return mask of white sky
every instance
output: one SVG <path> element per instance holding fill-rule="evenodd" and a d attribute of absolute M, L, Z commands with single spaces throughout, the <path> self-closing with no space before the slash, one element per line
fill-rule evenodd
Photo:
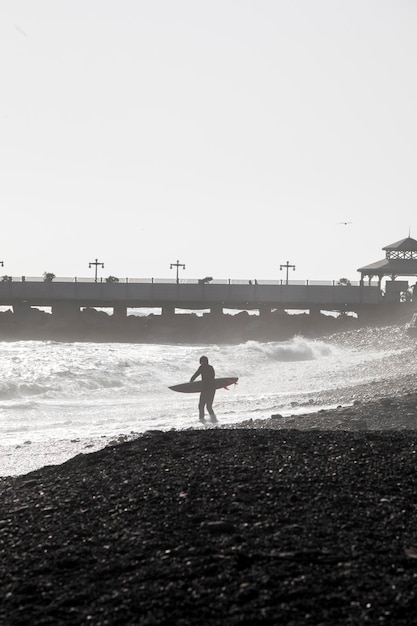
<path fill-rule="evenodd" d="M 178 260 L 186 265 L 179 277 L 285 279 L 281 265 L 288 261 L 297 268 L 288 275 L 292 280 L 359 280 L 357 268 L 385 257 L 382 247 L 417 232 L 417 1 L 405 0 L 0 0 L 0 204 L 2 212 L 0 247 L 1 272 L 11 275 L 41 276 L 45 270 L 61 277 L 94 275 L 88 264 L 96 258 L 105 264 L 102 276 L 175 278 L 171 264 Z"/>

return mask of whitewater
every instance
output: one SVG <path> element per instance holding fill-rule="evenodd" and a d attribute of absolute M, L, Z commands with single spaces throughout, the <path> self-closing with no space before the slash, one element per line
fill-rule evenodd
<path fill-rule="evenodd" d="M 218 377 L 239 376 L 238 385 L 216 392 L 215 409 L 221 426 L 234 426 L 249 419 L 265 419 L 277 414 L 282 415 L 285 428 L 285 416 L 296 416 L 326 408 L 416 390 L 416 343 L 401 326 L 354 330 L 319 339 L 310 339 L 299 336 L 284 342 L 248 342 L 235 345 L 140 344 L 118 343 L 64 343 L 48 341 L 0 342 L 0 476 L 23 474 L 43 466 L 60 463 L 79 453 L 85 453 L 140 435 L 149 430 L 204 428 L 198 421 L 198 395 L 176 393 L 168 389 L 170 385 L 188 381 L 198 367 L 200 355 L 207 355 Z"/>

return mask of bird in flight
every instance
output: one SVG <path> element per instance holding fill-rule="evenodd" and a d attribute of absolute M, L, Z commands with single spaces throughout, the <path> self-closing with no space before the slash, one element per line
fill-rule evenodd
<path fill-rule="evenodd" d="M 345 225 L 345 226 L 352 223 L 353 222 L 347 221 L 341 221 L 343 222 L 339 222 L 339 224 Z"/>
<path fill-rule="evenodd" d="M 14 24 L 15 29 L 23 35 L 24 37 L 28 37 L 27 33 L 23 30 L 16 24 Z"/>

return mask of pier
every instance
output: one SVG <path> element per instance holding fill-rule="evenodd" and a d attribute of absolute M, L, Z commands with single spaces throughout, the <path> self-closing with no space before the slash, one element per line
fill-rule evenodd
<path fill-rule="evenodd" d="M 410 287 L 408 279 L 417 277 L 417 241 L 409 236 L 384 247 L 385 258 L 359 268 L 361 279 L 356 283 L 343 278 L 338 281 L 289 281 L 288 270 L 296 267 L 287 261 L 280 269 L 286 269 L 286 280 L 246 280 L 214 279 L 208 276 L 201 279 L 179 279 L 179 269 L 185 269 L 185 264 L 178 261 L 170 266 L 176 269 L 176 279 L 134 278 L 120 279 L 111 275 L 105 279 L 98 279 L 97 268 L 105 265 L 96 259 L 88 265 L 95 268 L 95 278 L 58 278 L 53 274 L 45 273 L 43 277 L 16 277 L 4 275 L 0 281 L 0 307 L 13 307 L 13 313 L 24 314 L 38 308 L 50 308 L 53 316 L 75 316 L 85 309 L 111 309 L 115 318 L 127 317 L 129 309 L 160 309 L 162 316 L 174 316 L 177 310 L 186 311 L 208 311 L 213 316 L 221 316 L 225 310 L 238 311 L 258 311 L 260 317 L 267 317 L 271 312 L 307 311 L 313 316 L 321 312 L 354 313 L 358 318 L 374 320 L 414 306 L 417 299 L 417 283 Z M 386 283 L 382 289 L 383 278 Z"/>
<path fill-rule="evenodd" d="M 354 312 L 359 316 L 364 312 L 375 311 L 384 300 L 379 284 L 338 284 L 330 282 L 245 281 L 239 280 L 189 280 L 179 281 L 168 279 L 128 279 L 112 282 L 72 278 L 48 280 L 22 277 L 0 281 L 0 306 L 11 306 L 15 313 L 35 307 L 50 307 L 53 315 L 75 314 L 83 308 L 111 308 L 115 316 L 127 316 L 127 310 L 144 308 L 161 309 L 162 315 L 174 315 L 176 309 L 187 310 L 207 310 L 216 315 L 221 315 L 224 309 L 258 311 L 262 317 L 274 310 L 306 310 L 313 314 L 322 311 Z"/>

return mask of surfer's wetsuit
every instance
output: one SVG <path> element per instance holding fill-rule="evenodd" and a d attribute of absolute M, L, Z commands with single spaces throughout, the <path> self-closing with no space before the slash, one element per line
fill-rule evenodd
<path fill-rule="evenodd" d="M 191 377 L 190 382 L 193 382 L 197 377 L 201 375 L 202 381 L 202 389 L 199 402 L 199 417 L 200 421 L 204 422 L 205 406 L 213 423 L 218 422 L 212 406 L 216 390 L 214 385 L 215 371 L 213 367 L 208 363 L 208 359 L 205 357 L 201 357 L 200 362 L 200 366 L 193 376 Z"/>

